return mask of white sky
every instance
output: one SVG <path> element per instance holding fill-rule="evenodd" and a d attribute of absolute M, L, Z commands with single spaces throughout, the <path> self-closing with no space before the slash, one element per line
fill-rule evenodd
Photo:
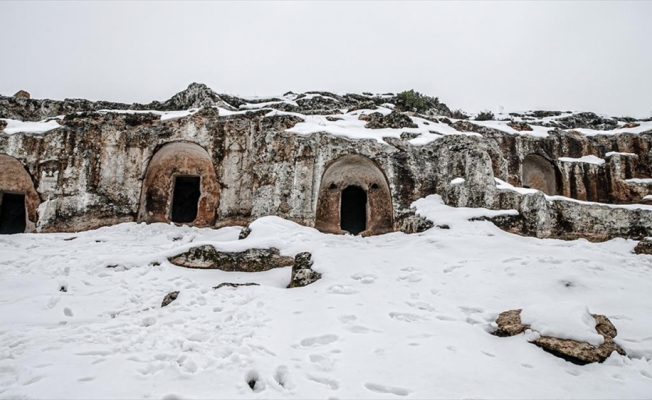
<path fill-rule="evenodd" d="M 561 2 L 298 2 L 68 2 L 0 1 L 0 94 L 11 95 L 22 88 L 38 98 L 76 97 L 132 103 L 167 99 L 193 82 L 205 83 L 216 91 L 244 95 L 282 94 L 287 91 L 325 90 L 335 92 L 397 92 L 410 88 L 439 98 L 453 109 L 507 111 L 531 109 L 588 110 L 615 115 L 652 116 L 652 2 Z"/>

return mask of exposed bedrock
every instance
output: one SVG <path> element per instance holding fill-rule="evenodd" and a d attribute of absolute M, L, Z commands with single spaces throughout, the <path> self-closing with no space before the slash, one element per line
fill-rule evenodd
<path fill-rule="evenodd" d="M 652 132 L 587 136 L 573 131 L 552 130 L 544 137 L 506 133 L 467 121 L 450 122 L 461 134 L 447 135 L 422 146 L 410 143 L 418 134 L 404 132 L 400 137 L 360 140 L 324 133 L 302 135 L 285 131 L 304 120 L 299 116 L 259 110 L 225 116 L 212 106 L 221 101 L 234 110 L 243 105 L 236 99 L 206 91 L 201 85 L 156 105 L 160 109 L 178 109 L 186 106 L 205 107 L 185 117 L 165 121 L 156 113 L 127 114 L 95 111 L 68 115 L 59 121 L 60 127 L 43 134 L 0 134 L 0 162 L 13 166 L 12 172 L 0 177 L 0 193 L 10 193 L 9 200 L 17 192 L 25 195 L 25 231 L 53 232 L 86 230 L 127 221 L 176 223 L 197 226 L 245 226 L 259 217 L 274 215 L 328 232 L 372 235 L 397 230 L 416 233 L 432 226 L 429 222 L 415 216 L 410 206 L 416 199 L 439 193 L 449 206 L 519 210 L 519 217 L 495 217 L 494 222 L 512 232 L 540 237 L 607 239 L 618 236 L 636 238 L 652 235 L 652 218 L 649 209 L 629 209 L 546 198 L 541 194 L 523 195 L 496 187 L 495 177 L 518 187 L 530 187 L 548 193 L 593 202 L 622 204 L 639 202 L 652 191 Z M 68 108 L 49 108 L 30 99 L 11 98 L 11 102 L 26 102 L 24 106 L 5 106 L 3 113 L 66 113 Z M 377 103 L 387 98 L 349 95 L 332 97 L 338 104 Z M 302 97 L 311 108 L 333 103 L 326 93 Z M 401 122 L 398 126 L 407 126 L 407 114 L 396 113 L 391 119 Z M 464 183 L 450 183 L 460 177 Z"/>

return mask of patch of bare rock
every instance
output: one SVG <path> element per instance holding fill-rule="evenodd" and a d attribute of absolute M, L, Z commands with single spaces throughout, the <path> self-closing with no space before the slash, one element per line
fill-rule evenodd
<path fill-rule="evenodd" d="M 365 127 L 369 129 L 376 129 L 391 128 L 395 129 L 408 128 L 417 128 L 418 126 L 414 123 L 410 117 L 397 111 L 394 111 L 385 116 L 379 112 L 375 112 L 367 115 L 367 121 Z"/>
<path fill-rule="evenodd" d="M 541 336 L 531 342 L 546 351 L 554 355 L 576 364 L 582 365 L 595 362 L 604 362 L 615 350 L 618 354 L 626 355 L 624 350 L 614 343 L 614 339 L 617 334 L 617 330 L 608 318 L 604 315 L 592 314 L 596 322 L 596 330 L 604 339 L 604 343 L 598 347 L 596 347 L 588 343 L 574 340 L 557 338 L 553 337 Z M 531 326 L 522 324 L 520 316 L 522 309 L 516 309 L 503 312 L 498 317 L 496 321 L 498 327 L 492 334 L 496 336 L 503 337 L 513 336 L 525 332 Z"/>

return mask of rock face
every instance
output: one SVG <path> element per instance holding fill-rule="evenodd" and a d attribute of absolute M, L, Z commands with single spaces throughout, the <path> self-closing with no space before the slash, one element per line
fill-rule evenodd
<path fill-rule="evenodd" d="M 634 250 L 635 254 L 645 254 L 652 255 L 652 242 L 651 238 L 645 238 L 638 243 Z"/>
<path fill-rule="evenodd" d="M 215 93 L 204 85 L 194 84 L 165 102 L 153 102 L 147 105 L 98 102 L 74 99 L 61 101 L 0 97 L 0 117 L 33 122 L 60 115 L 59 127 L 44 134 L 0 134 L 0 163 L 8 173 L 0 175 L 0 193 L 25 193 L 25 231 L 47 232 L 80 231 L 123 222 L 173 222 L 198 226 L 245 226 L 261 216 L 274 215 L 330 233 L 378 234 L 398 230 L 414 233 L 428 228 L 428 223 L 414 218 L 410 205 L 417 199 L 438 193 L 449 206 L 517 210 L 519 215 L 492 219 L 496 224 L 511 232 L 540 237 L 606 239 L 621 237 L 640 239 L 652 235 L 652 206 L 614 207 L 606 204 L 635 204 L 652 191 L 652 132 L 586 136 L 571 130 L 582 126 L 607 128 L 620 121 L 586 114 L 567 119 L 559 112 L 533 112 L 511 122 L 525 134 L 508 133 L 466 120 L 450 121 L 450 111 L 443 103 L 431 104 L 425 115 L 438 113 L 439 117 L 428 117 L 428 125 L 445 124 L 460 134 L 446 134 L 425 145 L 412 144 L 422 138 L 406 132 L 390 137 L 374 139 L 357 140 L 325 133 L 302 135 L 286 132 L 304 119 L 299 116 L 271 112 L 277 110 L 328 115 L 332 121 L 346 109 L 396 102 L 396 95 L 338 95 L 326 92 L 288 93 L 285 97 L 251 100 Z M 402 129 L 416 126 L 412 119 L 424 115 L 395 111 L 385 117 L 380 113 L 368 114 L 368 127 Z M 518 187 L 526 186 L 569 199 L 545 197 L 542 193 L 524 194 L 496 187 L 496 178 Z M 189 109 L 200 109 L 180 118 L 162 120 L 159 111 Z M 524 127 L 552 123 L 546 137 L 530 136 Z M 193 198 L 195 210 L 179 217 L 175 212 L 175 204 Z M 152 110 L 135 114 L 99 110 Z M 589 155 L 605 162 L 585 162 Z M 464 178 L 464 184 L 450 184 L 455 178 Z M 538 122 L 542 117 L 559 118 Z"/>
<path fill-rule="evenodd" d="M 622 355 L 626 355 L 623 349 L 616 345 L 613 340 L 617 334 L 617 330 L 606 316 L 593 314 L 592 315 L 596 321 L 596 330 L 604 339 L 604 343 L 598 347 L 595 347 L 589 343 L 551 337 L 541 336 L 531 342 L 550 353 L 573 363 L 581 365 L 596 362 L 602 362 L 607 358 L 615 351 Z M 522 325 L 520 317 L 521 310 L 517 309 L 504 312 L 500 314 L 496 321 L 498 328 L 493 334 L 500 337 L 513 336 L 521 333 L 530 328 L 528 325 Z"/>
<path fill-rule="evenodd" d="M 300 287 L 304 287 L 320 279 L 321 279 L 321 274 L 311 269 L 313 262 L 311 259 L 311 253 L 307 252 L 296 254 L 292 270 L 291 283 L 290 281 L 289 288 Z"/>
<path fill-rule="evenodd" d="M 209 245 L 205 245 L 198 247 L 192 248 L 188 251 L 174 257 L 169 258 L 170 262 L 175 265 L 188 268 L 207 269 L 217 269 L 225 271 L 250 272 L 257 272 L 294 265 L 294 258 L 281 256 L 278 249 L 274 248 L 266 249 L 251 249 L 241 252 L 221 252 Z"/>

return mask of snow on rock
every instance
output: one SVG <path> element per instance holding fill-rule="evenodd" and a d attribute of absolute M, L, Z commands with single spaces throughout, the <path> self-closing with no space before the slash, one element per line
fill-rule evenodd
<path fill-rule="evenodd" d="M 44 121 L 36 122 L 26 122 L 10 119 L 0 119 L 2 121 L 6 121 L 6 127 L 4 128 L 4 132 L 10 135 L 18 133 L 42 134 L 52 130 L 60 127 L 60 124 L 55 120 Z"/>
<path fill-rule="evenodd" d="M 588 155 L 579 158 L 561 157 L 557 160 L 564 162 L 578 162 L 589 163 L 598 165 L 602 165 L 605 164 L 605 160 L 601 158 L 597 157 L 593 155 Z"/>
<path fill-rule="evenodd" d="M 456 178 L 455 178 L 449 182 L 453 185 L 460 184 L 461 184 L 465 182 L 465 179 L 460 177 Z"/>
<path fill-rule="evenodd" d="M 652 178 L 632 178 L 630 179 L 626 179 L 626 182 L 630 183 L 639 184 L 652 184 Z"/>
<path fill-rule="evenodd" d="M 604 343 L 604 338 L 596 332 L 596 322 L 586 305 L 578 302 L 568 301 L 563 302 L 555 302 L 530 306 L 523 309 L 521 313 L 521 320 L 523 324 L 530 325 L 530 329 L 537 332 L 542 336 L 547 336 L 562 339 L 567 339 L 585 342 L 597 347 Z"/>

